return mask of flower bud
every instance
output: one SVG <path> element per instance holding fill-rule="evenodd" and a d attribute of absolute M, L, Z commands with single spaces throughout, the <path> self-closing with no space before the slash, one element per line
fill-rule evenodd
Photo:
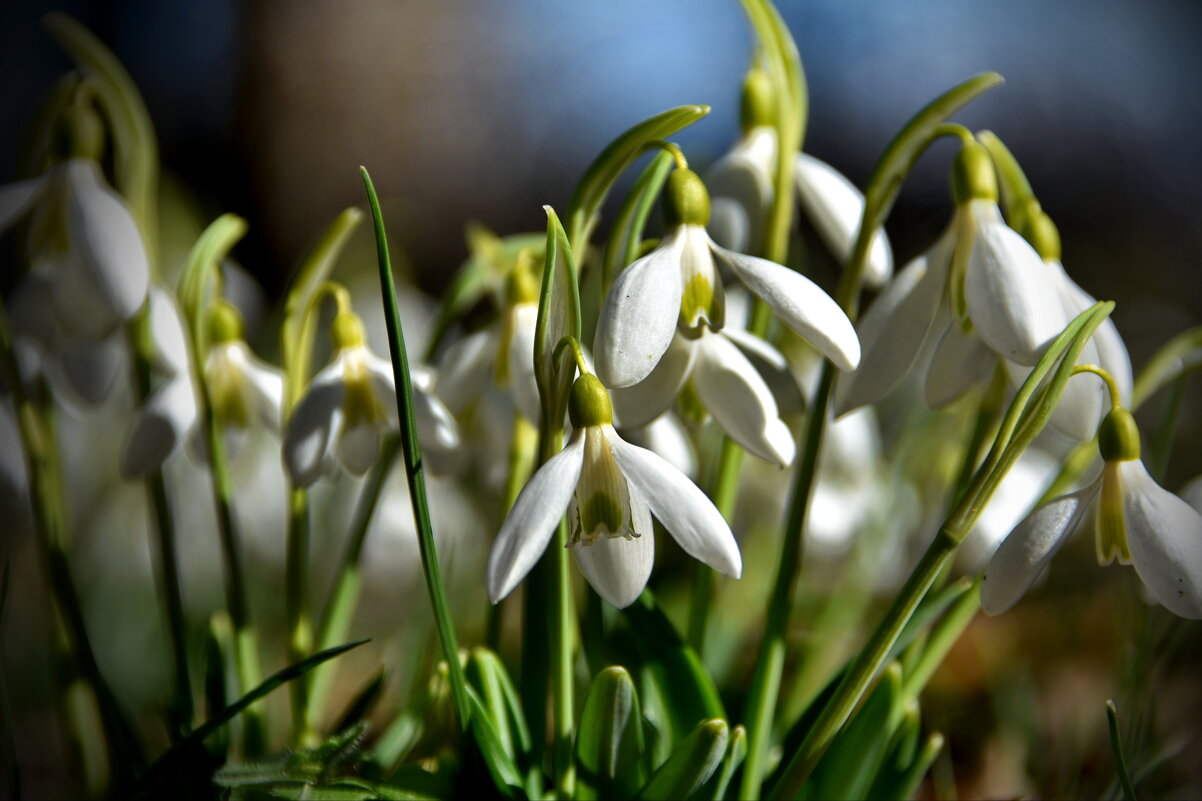
<path fill-rule="evenodd" d="M 710 201 L 709 194 L 699 176 L 691 170 L 677 168 L 669 175 L 663 197 L 665 221 L 668 226 L 687 225 L 695 225 L 704 226 L 708 224 L 710 216 Z"/>
<path fill-rule="evenodd" d="M 982 199 L 996 202 L 998 198 L 998 188 L 996 175 L 993 163 L 988 151 L 984 146 L 974 141 L 964 144 L 954 160 L 952 172 L 952 187 L 953 199 L 957 205 L 964 205 L 973 200 Z"/>
<path fill-rule="evenodd" d="M 754 68 L 747 72 L 744 82 L 741 99 L 741 127 L 744 133 L 757 127 L 772 126 L 775 121 L 775 106 L 772 87 L 767 75 L 762 69 Z"/>
<path fill-rule="evenodd" d="M 1140 441 L 1139 432 L 1133 416 L 1127 409 L 1120 407 L 1112 410 L 1102 421 L 1098 430 L 1098 445 L 1102 458 L 1107 462 L 1122 462 L 1140 459 Z"/>
<path fill-rule="evenodd" d="M 575 429 L 612 424 L 612 407 L 609 393 L 599 379 L 595 375 L 584 373 L 576 379 L 571 390 L 568 406 L 570 420 Z"/>

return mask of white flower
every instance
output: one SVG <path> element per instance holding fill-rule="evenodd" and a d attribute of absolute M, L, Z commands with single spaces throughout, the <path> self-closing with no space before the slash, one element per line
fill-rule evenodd
<path fill-rule="evenodd" d="M 609 387 L 626 388 L 647 378 L 666 351 L 679 327 L 687 335 L 696 336 L 703 325 L 717 332 L 724 325 L 725 299 L 715 257 L 725 263 L 750 291 L 760 297 L 781 319 L 842 369 L 851 370 L 860 362 L 860 348 L 855 331 L 844 312 L 823 290 L 800 274 L 774 262 L 729 251 L 713 243 L 704 227 L 709 215 L 707 191 L 694 173 L 677 169 L 671 174 L 665 196 L 665 210 L 670 228 L 657 248 L 619 274 L 600 312 L 594 350 L 598 377 Z"/>
<path fill-rule="evenodd" d="M 567 512 L 570 523 L 570 546 L 583 573 L 600 596 L 616 607 L 626 607 L 635 600 L 648 581 L 654 556 L 652 514 L 689 554 L 727 575 L 738 578 L 743 567 L 738 547 L 726 521 L 700 489 L 661 457 L 622 440 L 613 428 L 608 395 L 596 377 L 585 374 L 574 383 L 569 408 L 574 429 L 563 451 L 546 462 L 523 489 L 503 524 L 490 553 L 487 575 L 489 595 L 494 604 L 508 595 L 532 568 L 550 541 L 560 518 Z"/>
<path fill-rule="evenodd" d="M 1138 457 L 1138 434 L 1130 422 L 1130 432 L 1121 438 L 1106 433 L 1113 420 L 1130 415 L 1122 408 L 1108 415 L 1098 433 L 1106 461 L 1100 478 L 1085 488 L 1055 499 L 1034 511 L 1007 537 L 991 560 L 984 574 L 981 596 L 982 608 L 989 614 L 998 614 L 1012 607 L 1039 576 L 1083 518 L 1091 515 L 1095 521 L 1098 562 L 1103 565 L 1117 559 L 1121 564 L 1132 564 L 1153 598 L 1179 617 L 1202 620 L 1202 516 L 1182 499 L 1157 485 Z M 1108 440 L 1121 446 L 1114 452 L 1106 453 Z"/>
<path fill-rule="evenodd" d="M 760 125 L 748 128 L 733 149 L 706 172 L 706 182 L 712 197 L 712 216 L 708 227 L 715 241 L 725 247 L 738 252 L 757 251 L 763 246 L 764 231 L 774 195 L 774 176 L 777 154 L 776 130 L 772 126 Z M 828 164 L 806 153 L 798 153 L 794 167 L 794 180 L 801 206 L 826 246 L 841 265 L 847 264 L 861 222 L 865 201 L 861 192 L 844 176 Z M 890 245 L 883 228 L 878 228 L 872 239 L 864 269 L 864 280 L 869 287 L 882 286 L 892 276 L 893 260 Z"/>
<path fill-rule="evenodd" d="M 619 426 L 628 427 L 642 426 L 657 418 L 669 408 L 686 381 L 690 381 L 702 403 L 722 430 L 741 446 L 758 457 L 785 467 L 792 463 L 795 453 L 794 436 L 782 419 L 773 393 L 748 354 L 756 357 L 760 364 L 792 380 L 783 355 L 765 341 L 732 326 L 727 326 L 715 334 L 702 328 L 694 340 L 677 333 L 667 351 L 647 379 L 630 387 L 612 390 L 612 398 Z"/>
<path fill-rule="evenodd" d="M 464 337 L 448 349 L 434 380 L 435 390 L 450 410 L 458 414 L 481 394 L 490 376 L 497 387 L 510 389 L 517 411 L 536 424 L 541 414 L 534 368 L 534 344 L 538 307 L 537 302 L 521 302 L 508 306 L 498 324 Z"/>
<path fill-rule="evenodd" d="M 314 377 L 305 395 L 293 411 L 286 427 L 283 445 L 284 463 L 294 484 L 299 487 L 310 486 L 325 472 L 332 451 L 346 469 L 357 475 L 365 473 L 377 459 L 382 430 L 398 428 L 396 388 L 391 363 L 372 354 L 365 345 L 361 322 L 350 312 L 340 312 L 334 323 L 336 353 L 331 363 Z M 429 390 L 429 374 L 415 368 L 412 372 L 414 408 L 421 443 L 434 464 L 441 454 L 452 451 L 459 446 L 458 430 L 452 414 Z M 343 315 L 350 319 L 340 324 Z"/>

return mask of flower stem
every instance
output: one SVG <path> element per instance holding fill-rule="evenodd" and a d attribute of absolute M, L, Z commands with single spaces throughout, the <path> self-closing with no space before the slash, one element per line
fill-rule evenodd
<path fill-rule="evenodd" d="M 294 488 L 289 495 L 289 512 L 286 540 L 286 617 L 288 634 L 288 664 L 297 663 L 309 656 L 313 647 L 313 634 L 308 595 L 309 531 L 309 507 L 307 490 Z M 305 748 L 317 745 L 316 737 L 308 711 L 308 699 L 312 677 L 307 675 L 298 678 L 289 685 L 292 717 L 292 733 L 295 742 Z"/>
<path fill-rule="evenodd" d="M 521 490 L 530 476 L 537 446 L 537 428 L 515 409 L 511 432 L 511 438 L 508 459 L 508 469 L 503 500 L 503 515 L 508 513 Z M 491 651 L 499 651 L 502 619 L 500 604 L 489 604 L 486 613 L 486 643 Z"/>
<path fill-rule="evenodd" d="M 737 498 L 738 481 L 744 453 L 743 449 L 727 437 L 723 437 L 717 468 L 710 496 L 718 510 L 729 524 L 732 520 Z M 699 561 L 695 566 L 691 589 L 689 613 L 687 628 L 687 641 L 699 655 L 703 655 L 715 579 L 712 568 Z"/>

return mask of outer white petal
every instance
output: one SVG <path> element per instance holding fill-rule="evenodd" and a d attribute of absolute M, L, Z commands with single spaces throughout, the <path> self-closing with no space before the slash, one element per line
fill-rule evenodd
<path fill-rule="evenodd" d="M 356 475 L 363 475 L 375 462 L 379 454 L 381 438 L 381 430 L 379 426 L 371 424 L 362 424 L 351 427 L 344 426 L 338 435 L 337 450 L 339 460 L 348 471 Z"/>
<path fill-rule="evenodd" d="M 60 342 L 56 351 L 46 362 L 47 373 L 57 391 L 67 394 L 67 399 L 79 406 L 88 407 L 96 406 L 108 396 L 124 363 L 125 349 L 120 337 L 112 336 L 99 341 L 92 341 L 85 339 L 66 339 Z"/>
<path fill-rule="evenodd" d="M 646 501 L 652 513 L 688 554 L 727 575 L 737 578 L 741 576 L 742 562 L 737 543 L 726 521 L 707 496 L 691 481 L 660 456 L 625 442 L 609 427 L 605 427 L 605 432 L 620 469 L 630 483 L 632 494 L 637 493 Z"/>
<path fill-rule="evenodd" d="M 394 428 L 398 428 L 399 422 L 395 379 L 391 361 L 379 357 L 365 348 L 353 354 L 366 369 L 370 378 L 373 390 L 386 416 L 388 424 Z M 410 379 L 414 383 L 416 396 L 418 380 L 417 371 L 411 367 Z"/>
<path fill-rule="evenodd" d="M 981 337 L 996 353 L 1021 364 L 1034 365 L 1048 342 L 1058 334 L 1069 321 L 1059 300 L 1053 274 L 1021 235 L 1001 223 L 986 221 L 978 224 L 965 278 L 965 290 L 968 312 Z"/>
<path fill-rule="evenodd" d="M 781 416 L 803 412 L 806 407 L 806 398 L 787 360 L 782 353 L 765 340 L 729 323 L 720 333 L 736 345 L 770 389 Z"/>
<path fill-rule="evenodd" d="M 711 197 L 711 215 L 708 230 L 715 241 L 725 247 L 741 252 L 756 249 L 763 234 L 763 228 L 774 193 L 772 172 L 776 156 L 776 130 L 768 126 L 760 126 L 750 130 L 727 155 L 720 159 L 706 172 L 705 183 Z"/>
<path fill-rule="evenodd" d="M 1202 516 L 1182 499 L 1157 485 L 1139 459 L 1122 463 L 1120 467 L 1123 483 L 1123 502 L 1128 541 L 1135 569 L 1153 597 L 1170 611 L 1183 618 L 1202 619 Z"/>
<path fill-rule="evenodd" d="M 926 402 L 932 408 L 940 408 L 961 396 L 976 383 L 985 379 L 996 364 L 996 358 L 978 336 L 964 331 L 957 322 L 950 322 L 936 346 L 927 374 L 924 389 Z"/>
<path fill-rule="evenodd" d="M 171 293 L 156 285 L 149 290 L 149 319 L 152 337 L 154 341 L 154 366 L 169 376 L 187 372 L 189 368 L 189 352 L 181 313 Z"/>
<path fill-rule="evenodd" d="M 244 344 L 239 347 L 241 367 L 251 393 L 254 409 L 263 425 L 274 433 L 279 433 L 284 387 L 282 370 L 254 356 Z"/>
<path fill-rule="evenodd" d="M 0 233 L 4 232 L 7 228 L 21 218 L 34 204 L 40 197 L 49 182 L 47 176 L 42 176 L 35 178 L 0 186 Z"/>
<path fill-rule="evenodd" d="M 591 544 L 577 544 L 572 549 L 579 568 L 599 596 L 617 608 L 625 608 L 635 601 L 647 584 L 652 568 L 655 550 L 651 517 L 646 504 L 636 493 L 630 493 L 633 529 L 642 535 L 633 539 L 617 538 L 602 538 Z"/>
<path fill-rule="evenodd" d="M 851 181 L 825 162 L 804 153 L 798 153 L 794 175 L 801 205 L 825 244 L 843 267 L 847 265 L 859 229 L 865 202 L 862 194 Z M 871 287 L 881 287 L 891 277 L 893 269 L 892 251 L 883 229 L 878 227 L 871 241 L 864 273 L 865 283 Z"/>
<path fill-rule="evenodd" d="M 1108 317 L 1094 332 L 1091 344 L 1096 347 L 1098 363 L 1109 372 L 1119 389 L 1120 397 L 1124 404 L 1130 403 L 1133 386 L 1133 373 L 1129 353 L 1111 317 Z M 1058 278 L 1062 300 L 1067 313 L 1074 317 L 1095 304 L 1096 300 L 1072 280 L 1060 262 L 1047 263 Z"/>
<path fill-rule="evenodd" d="M 718 424 L 733 440 L 758 457 L 786 468 L 795 457 L 795 445 L 792 433 L 781 420 L 773 395 L 751 363 L 734 344 L 721 334 L 702 335 L 696 346 L 697 356 L 692 379 L 702 402 Z"/>
<path fill-rule="evenodd" d="M 197 403 L 190 377 L 184 375 L 168 381 L 151 395 L 144 406 L 136 412 L 122 450 L 120 469 L 125 477 L 141 476 L 158 469 L 176 448 L 197 420 Z"/>
<path fill-rule="evenodd" d="M 509 344 L 508 363 L 511 388 L 516 408 L 529 420 L 537 423 L 542 415 L 534 367 L 534 347 L 538 307 L 535 303 L 517 304 L 511 311 L 514 317 L 512 328 L 513 334 Z"/>
<path fill-rule="evenodd" d="M 437 396 L 414 387 L 414 411 L 420 440 L 424 448 L 445 452 L 457 449 L 461 443 L 457 421 Z"/>
<path fill-rule="evenodd" d="M 984 573 L 981 588 L 981 607 L 987 614 L 996 615 L 1008 610 L 1023 596 L 1063 545 L 1077 525 L 1099 489 L 1099 484 L 1095 483 L 1074 493 L 1057 498 L 1037 509 L 1018 525 L 1002 543 L 990 561 Z"/>
<path fill-rule="evenodd" d="M 293 484 L 299 487 L 308 487 L 324 473 L 324 461 L 329 450 L 335 426 L 341 424 L 341 410 L 344 394 L 341 362 L 336 360 L 320 372 L 314 379 L 305 395 L 293 410 L 286 426 L 282 447 L 283 461 Z"/>
<path fill-rule="evenodd" d="M 149 280 L 149 266 L 145 246 L 133 216 L 122 199 L 105 185 L 97 164 L 89 160 L 73 159 L 64 166 L 70 189 L 68 196 L 68 228 L 71 254 L 80 261 L 81 273 L 98 295 L 92 302 L 105 303 L 118 320 L 128 320 L 146 300 Z"/>
<path fill-rule="evenodd" d="M 693 367 L 695 346 L 688 340 L 678 334 L 652 372 L 642 381 L 629 387 L 610 390 L 610 394 L 618 425 L 625 427 L 636 427 L 648 424 L 670 408 L 687 379 Z"/>
<path fill-rule="evenodd" d="M 687 477 L 693 478 L 697 475 L 698 469 L 697 460 L 693 445 L 683 424 L 675 414 L 666 414 L 661 416 L 642 429 L 641 443 L 631 441 L 661 456 Z"/>
<path fill-rule="evenodd" d="M 550 459 L 537 471 L 520 493 L 504 522 L 491 549 L 487 570 L 487 583 L 490 600 L 495 604 L 507 596 L 528 573 L 545 550 L 558 522 L 563 515 L 579 481 L 583 463 L 585 432 L 577 429 L 572 435 L 563 451 Z"/>
<path fill-rule="evenodd" d="M 736 274 L 750 290 L 764 300 L 783 321 L 806 339 L 842 370 L 853 370 L 860 363 L 860 344 L 853 325 L 838 304 L 819 287 L 811 281 L 795 271 L 770 261 L 733 252 L 713 245 L 715 253 L 728 263 Z"/>
<path fill-rule="evenodd" d="M 671 342 L 679 315 L 682 294 L 680 262 L 685 240 L 682 229 L 669 233 L 654 251 L 633 264 L 620 274 L 611 289 L 600 312 L 594 346 L 598 376 L 607 387 L 617 388 L 630 386 L 647 378 Z"/>
<path fill-rule="evenodd" d="M 0 401 L 0 494 L 11 496 L 19 496 L 24 494 L 28 486 L 27 473 L 24 450 L 14 408 L 6 399 Z"/>
<path fill-rule="evenodd" d="M 439 367 L 435 381 L 436 391 L 453 412 L 459 413 L 481 394 L 490 379 L 497 348 L 498 330 L 494 325 L 467 336 L 454 343 L 446 352 Z"/>

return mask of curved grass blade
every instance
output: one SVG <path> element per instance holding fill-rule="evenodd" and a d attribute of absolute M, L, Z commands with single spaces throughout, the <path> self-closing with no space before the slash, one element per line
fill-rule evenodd
<path fill-rule="evenodd" d="M 603 261 L 603 275 L 600 291 L 602 298 L 606 295 L 614 279 L 624 268 L 636 260 L 648 217 L 674 163 L 672 155 L 665 151 L 659 151 L 636 180 L 614 221 Z"/>
<path fill-rule="evenodd" d="M 645 801 L 670 801 L 689 798 L 706 782 L 718 767 L 725 753 L 728 740 L 728 724 L 722 719 L 710 719 L 702 722 L 678 745 L 669 758 L 656 772 L 639 793 L 637 797 Z"/>
<path fill-rule="evenodd" d="M 1134 785 L 1127 767 L 1117 715 L 1117 710 L 1113 700 L 1108 700 L 1106 704 L 1108 726 L 1112 751 L 1115 761 L 1116 770 L 1125 801 L 1137 801 Z"/>

